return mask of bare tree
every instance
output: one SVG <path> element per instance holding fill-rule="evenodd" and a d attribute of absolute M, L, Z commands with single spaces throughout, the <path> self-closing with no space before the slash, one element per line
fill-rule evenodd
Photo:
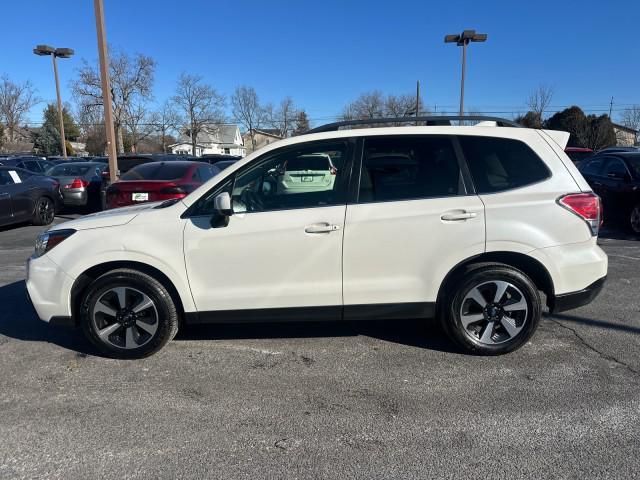
<path fill-rule="evenodd" d="M 245 127 L 250 137 L 253 151 L 256 147 L 255 136 L 255 129 L 260 128 L 264 122 L 266 115 L 265 108 L 260 105 L 259 99 L 254 87 L 240 86 L 235 89 L 234 94 L 231 99 L 232 113 L 235 120 Z"/>
<path fill-rule="evenodd" d="M 274 110 L 272 105 L 266 105 L 265 110 L 266 122 L 270 124 L 272 128 L 277 129 L 281 137 L 284 138 L 289 137 L 294 128 L 294 125 L 298 112 L 291 97 L 285 97 L 280 103 L 277 109 Z"/>
<path fill-rule="evenodd" d="M 540 125 L 537 125 L 536 128 L 542 128 L 542 121 L 544 117 L 544 113 L 549 106 L 553 97 L 554 91 L 552 86 L 545 84 L 541 84 L 531 93 L 527 101 L 527 106 L 529 107 L 529 111 L 536 115 L 532 118 L 538 118 Z"/>
<path fill-rule="evenodd" d="M 408 94 L 398 95 L 389 94 L 385 100 L 385 116 L 394 117 L 399 117 L 412 116 L 416 115 L 416 96 Z M 425 109 L 421 99 L 420 98 L 418 108 L 418 114 L 425 113 Z"/>
<path fill-rule="evenodd" d="M 125 113 L 123 125 L 126 127 L 129 137 L 132 152 L 138 152 L 138 145 L 144 140 L 154 133 L 154 126 L 151 121 L 150 115 L 147 110 L 144 104 L 137 104 L 128 107 Z"/>
<path fill-rule="evenodd" d="M 360 95 L 357 99 L 346 106 L 341 116 L 343 120 L 378 118 L 383 117 L 385 113 L 385 99 L 383 93 L 377 90 L 366 92 Z"/>
<path fill-rule="evenodd" d="M 629 128 L 636 130 L 636 132 L 640 131 L 640 105 L 635 105 L 630 108 L 625 109 L 622 113 L 621 118 L 621 124 Z M 637 133 L 636 135 L 636 143 L 637 141 Z"/>
<path fill-rule="evenodd" d="M 224 97 L 217 93 L 215 89 L 209 85 L 202 83 L 202 77 L 197 75 L 190 75 L 183 73 L 179 76 L 176 92 L 172 100 L 174 104 L 182 113 L 182 123 L 185 130 L 191 138 L 192 148 L 192 154 L 196 156 L 197 138 L 198 134 L 203 131 L 206 126 L 210 124 L 221 123 L 224 119 Z"/>
<path fill-rule="evenodd" d="M 36 96 L 36 90 L 28 80 L 21 84 L 13 83 L 6 74 L 0 78 L 0 120 L 6 125 L 8 132 L 9 142 L 13 144 L 15 131 L 21 123 L 24 123 L 26 116 L 32 107 L 42 101 Z"/>
<path fill-rule="evenodd" d="M 152 98 L 152 90 L 154 79 L 156 63 L 152 58 L 141 54 L 130 57 L 125 53 L 120 51 L 116 51 L 110 54 L 109 72 L 111 84 L 111 95 L 113 110 L 114 126 L 116 137 L 116 144 L 118 153 L 124 153 L 123 136 L 123 127 L 132 119 L 127 119 L 127 115 L 137 111 L 137 106 L 142 106 Z M 102 108 L 103 101 L 100 76 L 96 67 L 83 60 L 78 79 L 72 82 L 72 89 L 78 100 L 81 109 L 89 109 Z"/>
<path fill-rule="evenodd" d="M 180 119 L 171 102 L 166 101 L 160 108 L 151 114 L 150 118 L 150 122 L 153 126 L 155 132 L 159 135 L 161 146 L 163 153 L 167 153 L 167 139 L 171 133 L 176 131 L 180 122 Z"/>
<path fill-rule="evenodd" d="M 343 110 L 340 118 L 344 120 L 377 118 L 386 117 L 410 117 L 416 115 L 416 98 L 414 94 L 386 95 L 376 89 L 374 91 L 361 94 L 356 100 L 348 104 Z M 418 105 L 418 113 L 427 113 L 421 98 Z"/>

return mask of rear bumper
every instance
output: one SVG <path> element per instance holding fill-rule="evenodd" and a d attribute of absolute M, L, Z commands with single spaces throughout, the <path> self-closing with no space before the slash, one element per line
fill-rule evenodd
<path fill-rule="evenodd" d="M 68 191 L 63 191 L 63 200 L 65 205 L 81 206 L 85 206 L 87 204 L 88 194 L 87 190 L 77 191 L 70 190 Z"/>
<path fill-rule="evenodd" d="M 602 289 L 607 278 L 606 276 L 597 280 L 585 288 L 581 290 L 564 294 L 556 295 L 549 301 L 549 309 L 551 313 L 557 313 L 569 310 L 583 306 L 595 299 Z"/>

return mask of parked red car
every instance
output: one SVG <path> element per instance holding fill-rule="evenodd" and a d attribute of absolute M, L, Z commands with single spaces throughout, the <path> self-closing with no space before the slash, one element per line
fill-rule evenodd
<path fill-rule="evenodd" d="M 110 185 L 106 190 L 106 208 L 110 209 L 139 203 L 161 201 L 176 198 L 182 198 L 221 171 L 217 167 L 205 163 L 192 161 L 164 161 L 145 163 L 137 166 L 124 173 L 117 182 Z"/>

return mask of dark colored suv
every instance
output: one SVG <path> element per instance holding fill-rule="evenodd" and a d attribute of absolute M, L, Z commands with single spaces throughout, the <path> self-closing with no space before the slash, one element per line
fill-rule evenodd
<path fill-rule="evenodd" d="M 607 222 L 614 222 L 626 225 L 636 234 L 640 234 L 640 153 L 622 152 L 617 152 L 609 154 L 605 153 L 597 155 L 590 159 L 584 161 L 580 164 L 579 169 L 594 191 L 602 198 L 604 209 L 604 217 Z"/>

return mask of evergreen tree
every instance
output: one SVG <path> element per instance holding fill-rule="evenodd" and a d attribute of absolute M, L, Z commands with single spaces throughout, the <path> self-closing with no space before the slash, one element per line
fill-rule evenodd
<path fill-rule="evenodd" d="M 61 142 L 61 138 L 59 130 L 59 120 L 57 108 L 54 104 L 48 104 L 43 113 L 44 122 L 39 132 L 34 134 L 34 148 L 38 154 L 49 156 L 62 154 Z M 80 133 L 78 128 L 66 107 L 63 107 L 63 119 L 65 131 L 67 154 L 72 156 L 73 150 L 69 142 L 75 140 L 79 137 Z"/>
<path fill-rule="evenodd" d="M 292 133 L 293 136 L 300 135 L 306 133 L 310 128 L 308 117 L 304 110 L 300 110 L 297 115 L 295 119 L 295 127 Z"/>
<path fill-rule="evenodd" d="M 63 116 L 63 120 L 66 140 L 75 141 L 80 136 L 80 132 L 76 124 L 67 107 L 64 105 L 62 110 Z M 44 120 L 44 124 L 51 124 L 58 132 L 59 128 L 59 120 L 57 108 L 54 104 L 48 104 L 43 113 Z"/>

